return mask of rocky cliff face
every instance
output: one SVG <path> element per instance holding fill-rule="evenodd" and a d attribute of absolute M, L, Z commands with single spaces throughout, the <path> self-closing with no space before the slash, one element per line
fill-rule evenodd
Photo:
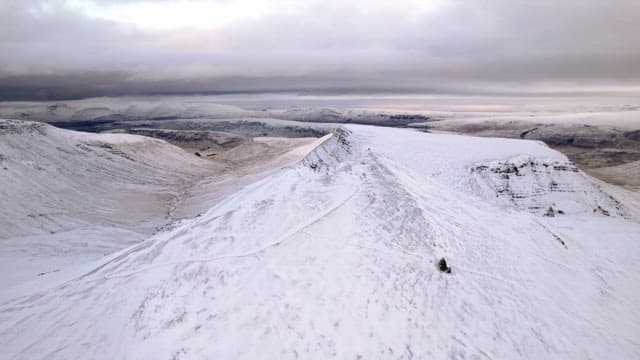
<path fill-rule="evenodd" d="M 579 214 L 593 214 L 605 216 L 625 216 L 622 204 L 617 200 L 603 191 L 597 184 L 590 181 L 570 160 L 546 159 L 540 159 L 529 156 L 520 156 L 504 161 L 497 161 L 478 164 L 470 169 L 474 175 L 480 187 L 484 188 L 489 198 L 493 193 L 498 202 L 509 203 L 519 209 L 547 216 L 563 215 L 568 213 Z"/>
<path fill-rule="evenodd" d="M 331 167 L 334 167 L 346 159 L 351 152 L 351 148 L 352 146 L 349 137 L 351 131 L 343 127 L 338 127 L 332 132 L 331 137 L 327 136 L 325 141 L 319 146 L 307 155 L 302 161 L 302 165 L 309 167 L 315 171 L 328 172 Z"/>

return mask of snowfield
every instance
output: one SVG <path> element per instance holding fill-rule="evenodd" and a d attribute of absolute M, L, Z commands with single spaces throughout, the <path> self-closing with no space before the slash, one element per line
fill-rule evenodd
<path fill-rule="evenodd" d="M 0 347 L 3 357 L 11 359 L 326 359 L 377 359 L 382 358 L 423 359 L 571 359 L 640 358 L 640 228 L 638 199 L 625 191 L 611 190 L 573 167 L 566 157 L 539 142 L 423 133 L 410 130 L 350 125 L 338 128 L 300 161 L 235 192 L 205 213 L 115 253 L 23 296 L 9 297 L 0 305 Z M 435 264 L 444 256 L 453 273 L 441 273 Z M 40 204 L 36 198 L 25 203 Z"/>
<path fill-rule="evenodd" d="M 22 293 L 29 288 L 39 288 L 65 276 L 65 271 L 100 259 L 106 255 L 137 243 L 166 228 L 174 226 L 185 218 L 192 218 L 204 212 L 230 194 L 288 164 L 301 160 L 318 139 L 243 138 L 239 145 L 228 150 L 216 149 L 219 160 L 205 160 L 166 142 L 151 138 L 124 134 L 94 134 L 64 130 L 40 123 L 0 119 L 0 194 L 3 204 L 0 208 L 0 272 L 4 274 L 0 279 L 0 301 Z"/>

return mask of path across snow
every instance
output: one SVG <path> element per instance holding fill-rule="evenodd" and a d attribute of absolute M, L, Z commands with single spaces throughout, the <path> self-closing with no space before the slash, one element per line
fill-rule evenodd
<path fill-rule="evenodd" d="M 0 304 L 0 347 L 8 358 L 50 359 L 261 358 L 281 359 L 312 358 L 450 358 L 531 359 L 640 358 L 640 341 L 637 330 L 640 323 L 640 241 L 640 227 L 632 205 L 615 217 L 581 210 L 551 218 L 519 208 L 516 203 L 497 201 L 491 181 L 470 171 L 472 167 L 525 155 L 535 159 L 567 159 L 538 142 L 428 134 L 405 130 L 350 125 L 322 143 L 302 161 L 242 189 L 199 217 L 182 222 L 177 228 L 156 235 L 57 288 Z M 584 186 L 592 181 L 582 173 L 569 178 L 551 171 L 541 175 L 566 179 L 566 186 Z M 450 274 L 440 273 L 435 264 L 443 256 L 454 271 Z M 550 190 L 543 199 L 553 202 L 562 194 Z"/>

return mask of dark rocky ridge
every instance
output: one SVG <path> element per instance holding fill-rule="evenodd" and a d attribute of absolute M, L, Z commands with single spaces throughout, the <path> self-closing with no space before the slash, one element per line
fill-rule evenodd
<path fill-rule="evenodd" d="M 244 137 L 227 133 L 208 131 L 184 130 L 150 129 L 143 129 L 136 128 L 126 130 L 127 133 L 157 138 L 182 147 L 195 148 L 204 148 L 218 150 L 227 150 L 241 145 L 248 140 Z"/>

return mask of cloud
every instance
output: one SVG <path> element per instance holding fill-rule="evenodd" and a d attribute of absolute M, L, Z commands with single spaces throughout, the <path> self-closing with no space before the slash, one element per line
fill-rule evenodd
<path fill-rule="evenodd" d="M 172 87 L 187 92 L 191 83 L 194 91 L 222 91 L 295 89 L 297 80 L 300 89 L 350 88 L 367 89 L 397 89 L 435 91 L 486 91 L 558 86 L 580 88 L 636 85 L 640 77 L 640 2 L 619 0 L 568 0 L 548 1 L 490 0 L 484 1 L 440 0 L 435 2 L 400 0 L 396 2 L 327 0 L 306 2 L 246 0 L 204 1 L 102 1 L 27 0 L 0 3 L 0 76 L 17 81 L 27 90 L 30 81 L 42 88 L 44 76 L 102 79 L 104 89 L 133 88 L 141 92 L 160 83 L 170 92 Z M 229 10 L 211 17 L 211 24 L 199 22 L 197 26 L 186 26 L 184 20 L 166 27 L 147 26 L 158 9 L 171 9 L 178 18 L 206 9 Z M 138 3 L 149 13 L 134 13 L 124 21 L 111 17 L 109 10 Z M 118 73 L 117 82 L 99 74 Z M 224 23 L 212 21 L 226 16 L 233 20 Z"/>

